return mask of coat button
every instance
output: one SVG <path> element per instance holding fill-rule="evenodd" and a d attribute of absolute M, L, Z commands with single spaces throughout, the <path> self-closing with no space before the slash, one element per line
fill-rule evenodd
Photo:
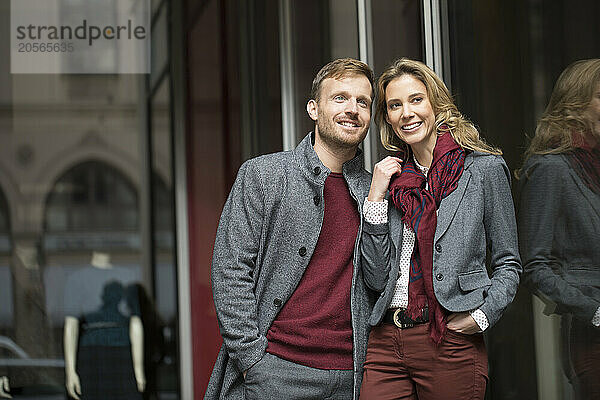
<path fill-rule="evenodd" d="M 281 307 L 282 304 L 282 300 L 278 298 L 276 298 L 273 300 L 273 304 L 277 307 Z"/>
<path fill-rule="evenodd" d="M 299 255 L 303 257 L 304 256 L 306 255 L 307 251 L 307 250 L 304 246 L 302 247 L 298 250 Z"/>
<path fill-rule="evenodd" d="M 321 168 L 317 166 L 317 168 L 316 166 L 313 170 L 314 175 L 319 175 L 321 172 Z"/>
<path fill-rule="evenodd" d="M 442 248 L 441 243 L 440 245 L 439 243 L 435 245 L 435 249 L 439 254 L 442 250 Z"/>
<path fill-rule="evenodd" d="M 313 198 L 314 204 L 318 206 L 320 203 L 320 197 L 317 195 L 316 194 Z"/>
<path fill-rule="evenodd" d="M 439 272 L 436 276 L 436 278 L 438 281 L 442 281 L 444 279 L 444 275 L 440 273 Z"/>

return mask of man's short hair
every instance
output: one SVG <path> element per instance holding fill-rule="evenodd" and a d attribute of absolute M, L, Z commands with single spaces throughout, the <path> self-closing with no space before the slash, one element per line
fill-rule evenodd
<path fill-rule="evenodd" d="M 371 85 L 372 89 L 371 97 L 373 97 L 374 83 L 373 71 L 371 69 L 368 65 L 358 60 L 350 58 L 340 58 L 332 61 L 322 67 L 315 77 L 313 81 L 310 96 L 310 98 L 319 101 L 322 82 L 328 78 L 339 79 L 351 75 L 363 75 L 368 79 Z"/>

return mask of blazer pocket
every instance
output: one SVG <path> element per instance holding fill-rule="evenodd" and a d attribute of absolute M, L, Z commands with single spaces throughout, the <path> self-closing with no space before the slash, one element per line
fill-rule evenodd
<path fill-rule="evenodd" d="M 476 270 L 458 274 L 458 280 L 460 289 L 464 291 L 470 291 L 491 285 L 491 281 L 487 274 L 487 272 L 482 270 Z"/>
<path fill-rule="evenodd" d="M 568 270 L 565 275 L 567 281 L 571 284 L 578 286 L 591 286 L 600 287 L 600 267 L 582 266 L 570 266 Z"/>

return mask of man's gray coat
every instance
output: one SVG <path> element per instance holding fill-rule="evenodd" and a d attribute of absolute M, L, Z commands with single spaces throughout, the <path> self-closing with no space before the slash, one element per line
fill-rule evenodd
<path fill-rule="evenodd" d="M 308 134 L 295 150 L 271 154 L 251 159 L 243 164 L 224 207 L 217 232 L 213 255 L 212 276 L 213 296 L 223 342 L 210 379 L 205 399 L 244 399 L 242 373 L 261 359 L 267 346 L 266 334 L 278 313 L 297 287 L 316 246 L 324 216 L 324 204 L 314 199 L 323 197 L 324 182 L 330 172 L 319 159 L 312 146 L 313 134 Z M 350 303 L 352 316 L 355 395 L 357 399 L 362 377 L 362 365 L 365 357 L 368 331 L 368 320 L 371 310 L 368 294 L 363 281 L 358 248 L 363 218 L 356 241 Z M 363 169 L 361 157 L 357 156 L 343 165 L 343 174 L 362 217 L 362 202 L 368 193 L 371 176 Z"/>
<path fill-rule="evenodd" d="M 479 308 L 486 316 L 490 325 L 494 325 L 515 296 L 522 270 L 519 253 L 514 208 L 510 188 L 510 173 L 502 157 L 473 151 L 466 156 L 463 173 L 456 189 L 440 202 L 434 241 L 433 268 L 433 280 L 435 296 L 442 307 L 451 312 L 471 311 Z M 363 269 L 366 282 L 372 289 L 381 293 L 369 322 L 374 326 L 380 323 L 390 303 L 398 275 L 403 225 L 400 211 L 391 204 L 388 209 L 388 223 L 374 225 L 365 223 L 361 247 L 363 259 Z M 490 260 L 491 278 L 486 269 L 486 248 Z"/>

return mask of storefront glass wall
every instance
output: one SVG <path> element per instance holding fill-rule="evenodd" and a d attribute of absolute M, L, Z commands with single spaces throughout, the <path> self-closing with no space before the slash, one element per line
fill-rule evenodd
<path fill-rule="evenodd" d="M 154 94 L 146 100 L 146 77 L 142 75 L 31 75 L 11 74 L 9 53 L 10 1 L 0 1 L 2 27 L 6 32 L 0 44 L 3 59 L 0 63 L 0 131 L 2 159 L 0 166 L 0 376 L 8 377 L 13 397 L 27 399 L 65 399 L 65 388 L 75 390 L 75 377 L 79 379 L 83 398 L 115 398 L 110 393 L 121 393 L 132 398 L 165 399 L 178 397 L 178 343 L 174 248 L 173 191 L 169 79 L 156 80 Z M 168 52 L 155 51 L 155 65 L 168 65 Z M 168 14 L 168 2 L 153 2 L 155 13 Z M 134 365 L 135 346 L 142 343 L 143 362 Z M 146 122 L 148 105 L 153 118 Z M 156 34 L 168 35 L 167 26 Z M 160 42 L 154 34 L 153 45 Z"/>
<path fill-rule="evenodd" d="M 593 168 L 594 156 L 582 164 L 587 167 L 572 169 L 572 178 L 562 180 L 561 169 L 570 170 L 567 164 L 552 173 L 552 179 L 542 186 L 536 186 L 539 197 L 533 197 L 529 188 L 538 184 L 537 175 L 529 176 L 530 172 L 519 175 L 530 140 L 535 134 L 538 122 L 548 103 L 556 81 L 562 71 L 574 61 L 600 57 L 600 29 L 594 18 L 600 10 L 597 1 L 458 1 L 442 1 L 447 14 L 442 16 L 445 36 L 445 79 L 455 96 L 459 108 L 478 125 L 484 137 L 491 143 L 504 149 L 504 157 L 513 173 L 513 186 L 521 239 L 520 244 L 525 270 L 517 297 L 498 324 L 486 334 L 489 355 L 490 375 L 487 399 L 574 399 L 595 398 L 600 395 L 597 384 L 590 388 L 590 379 L 597 382 L 597 370 L 600 360 L 597 354 L 597 330 L 592 325 L 593 311 L 582 312 L 580 305 L 598 301 L 599 254 L 580 250 L 572 243 L 556 246 L 561 237 L 568 241 L 597 241 L 598 233 L 584 224 L 577 229 L 577 237 L 569 237 L 569 224 L 580 224 L 578 215 L 586 214 L 589 221 L 598 221 L 598 194 L 583 184 L 570 186 L 586 168 Z M 582 200 L 576 212 L 565 194 L 574 190 Z M 589 73 L 571 81 L 570 85 L 583 84 L 592 78 Z M 578 268 L 583 268 L 587 274 L 584 282 L 576 276 Z M 551 192 L 553 183 L 561 185 L 559 192 Z M 553 159 L 567 160 L 570 156 L 566 153 Z M 595 88 L 588 87 L 590 95 Z"/>
<path fill-rule="evenodd" d="M 425 62 L 423 30 L 423 12 L 422 1 L 416 0 L 385 0 L 371 2 L 371 20 L 372 40 L 369 44 L 372 49 L 372 58 L 370 64 L 377 78 L 392 62 L 401 57 L 405 57 Z M 378 129 L 373 122 L 369 135 L 373 151 L 372 161 L 376 162 L 390 154 L 381 144 Z"/>
<path fill-rule="evenodd" d="M 175 223 L 172 101 L 170 55 L 170 1 L 164 1 L 154 14 L 153 42 L 152 46 L 154 63 L 152 73 L 146 78 L 147 98 L 147 116 L 148 130 L 147 142 L 148 166 L 146 174 L 149 184 L 150 210 L 150 246 L 149 263 L 153 265 L 152 286 L 155 301 L 147 296 L 141 306 L 155 308 L 147 314 L 152 318 L 148 323 L 145 352 L 148 375 L 148 388 L 150 392 L 167 393 L 175 399 L 179 390 L 178 367 L 179 340 L 177 296 L 177 271 Z"/>

